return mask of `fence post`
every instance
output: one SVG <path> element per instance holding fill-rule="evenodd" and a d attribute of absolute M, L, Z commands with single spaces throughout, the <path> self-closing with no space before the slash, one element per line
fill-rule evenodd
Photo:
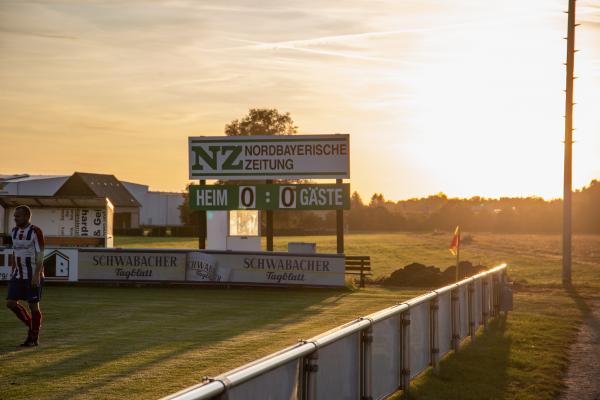
<path fill-rule="evenodd" d="M 481 289 L 482 297 L 481 301 L 482 311 L 482 319 L 484 330 L 487 330 L 488 326 L 488 320 L 489 311 L 488 313 L 489 305 L 488 307 L 489 299 L 489 290 L 488 286 L 489 286 L 488 282 L 489 278 L 486 276 L 481 278 L 482 282 L 482 291 Z"/>
<path fill-rule="evenodd" d="M 493 280 L 494 292 L 494 303 L 493 307 L 494 311 L 493 310 L 494 314 L 495 317 L 499 316 L 500 304 L 500 279 L 498 275 L 499 274 L 494 274 Z"/>
<path fill-rule="evenodd" d="M 304 400 L 317 400 L 317 384 L 316 373 L 318 370 L 318 350 L 304 358 L 303 367 L 303 380 L 302 385 L 303 387 L 301 399 Z"/>
<path fill-rule="evenodd" d="M 451 311 L 452 333 L 452 349 L 456 352 L 458 352 L 460 344 L 460 305 L 459 300 L 460 298 L 459 293 L 460 287 L 456 285 L 456 288 L 451 291 Z"/>
<path fill-rule="evenodd" d="M 438 311 L 439 307 L 438 298 L 436 297 L 430 301 L 430 362 L 433 369 L 435 373 L 439 372 L 439 342 Z"/>
<path fill-rule="evenodd" d="M 372 345 L 373 338 L 372 331 L 372 326 L 360 332 L 361 334 L 361 375 L 361 400 L 372 400 Z"/>
<path fill-rule="evenodd" d="M 499 304 L 498 309 L 500 314 L 500 312 L 501 307 L 503 300 L 503 288 L 507 281 L 507 276 L 506 269 L 505 267 L 500 274 L 499 283 L 499 298 L 498 302 Z M 505 315 L 507 315 L 508 311 L 505 311 Z"/>
<path fill-rule="evenodd" d="M 473 282 L 469 282 L 468 287 L 468 310 L 469 332 L 472 341 L 475 341 L 475 334 L 476 330 L 474 320 L 474 305 L 475 301 L 474 300 L 475 288 Z"/>
<path fill-rule="evenodd" d="M 494 273 L 491 277 L 491 297 L 490 312 L 490 316 L 494 318 L 497 314 L 496 313 L 496 298 L 497 278 L 495 274 Z"/>
<path fill-rule="evenodd" d="M 404 393 L 405 398 L 408 398 L 409 394 L 410 380 L 410 310 L 406 310 L 401 315 L 401 380 L 400 378 L 401 388 Z"/>

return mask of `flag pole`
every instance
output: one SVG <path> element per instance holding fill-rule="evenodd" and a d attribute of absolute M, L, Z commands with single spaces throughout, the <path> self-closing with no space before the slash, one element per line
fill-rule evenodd
<path fill-rule="evenodd" d="M 455 281 L 458 282 L 459 278 L 459 269 L 460 247 L 460 228 L 461 227 L 457 226 L 454 232 L 454 235 L 449 249 L 452 254 L 456 256 L 455 277 Z"/>
<path fill-rule="evenodd" d="M 457 247 L 456 258 L 456 274 L 455 272 L 456 278 L 456 282 L 460 281 L 459 280 L 459 260 L 460 250 L 460 246 Z"/>

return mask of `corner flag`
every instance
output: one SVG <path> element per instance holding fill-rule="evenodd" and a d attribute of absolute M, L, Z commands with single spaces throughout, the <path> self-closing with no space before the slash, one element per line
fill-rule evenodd
<path fill-rule="evenodd" d="M 456 256 L 458 254 L 460 245 L 460 230 L 459 226 L 457 226 L 454 232 L 454 234 L 449 250 L 452 254 Z"/>

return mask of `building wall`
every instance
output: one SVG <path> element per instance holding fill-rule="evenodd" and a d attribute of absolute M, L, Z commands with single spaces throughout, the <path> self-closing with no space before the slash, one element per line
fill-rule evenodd
<path fill-rule="evenodd" d="M 115 231 L 119 231 L 125 229 L 136 229 L 140 227 L 140 207 L 114 207 L 114 227 Z"/>
<path fill-rule="evenodd" d="M 142 210 L 143 208 L 146 195 L 149 191 L 149 186 L 145 185 L 120 181 L 123 185 L 134 197 L 142 206 Z"/>
<path fill-rule="evenodd" d="M 0 206 L 0 236 L 4 235 L 9 233 L 12 227 L 11 223 L 14 223 L 14 218 L 11 217 L 13 216 L 8 215 L 4 207 Z"/>
<path fill-rule="evenodd" d="M 150 227 L 157 226 L 173 227 L 182 226 L 180 215 L 179 206 L 183 204 L 184 198 L 183 193 L 165 192 L 159 192 L 149 191 L 149 186 L 128 182 L 122 182 L 127 189 L 136 199 L 142 206 L 140 212 L 140 226 L 146 226 Z"/>
<path fill-rule="evenodd" d="M 182 226 L 180 218 L 180 213 L 179 206 L 183 204 L 184 200 L 183 194 L 179 193 L 149 192 L 146 195 L 141 214 L 141 225 L 148 226 L 168 226 L 172 227 L 177 226 Z"/>

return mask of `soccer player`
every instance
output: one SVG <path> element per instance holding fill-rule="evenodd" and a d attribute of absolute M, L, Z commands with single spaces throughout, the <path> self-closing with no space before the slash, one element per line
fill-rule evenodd
<path fill-rule="evenodd" d="M 7 305 L 27 327 L 28 333 L 26 340 L 20 345 L 24 347 L 33 347 L 38 345 L 42 316 L 39 305 L 41 297 L 44 276 L 43 271 L 44 238 L 41 229 L 31 224 L 31 210 L 26 206 L 22 205 L 15 208 L 14 217 L 16 226 L 11 233 L 13 245 L 12 267 L 11 276 L 8 286 Z M 20 304 L 19 300 L 28 301 L 30 313 Z"/>

